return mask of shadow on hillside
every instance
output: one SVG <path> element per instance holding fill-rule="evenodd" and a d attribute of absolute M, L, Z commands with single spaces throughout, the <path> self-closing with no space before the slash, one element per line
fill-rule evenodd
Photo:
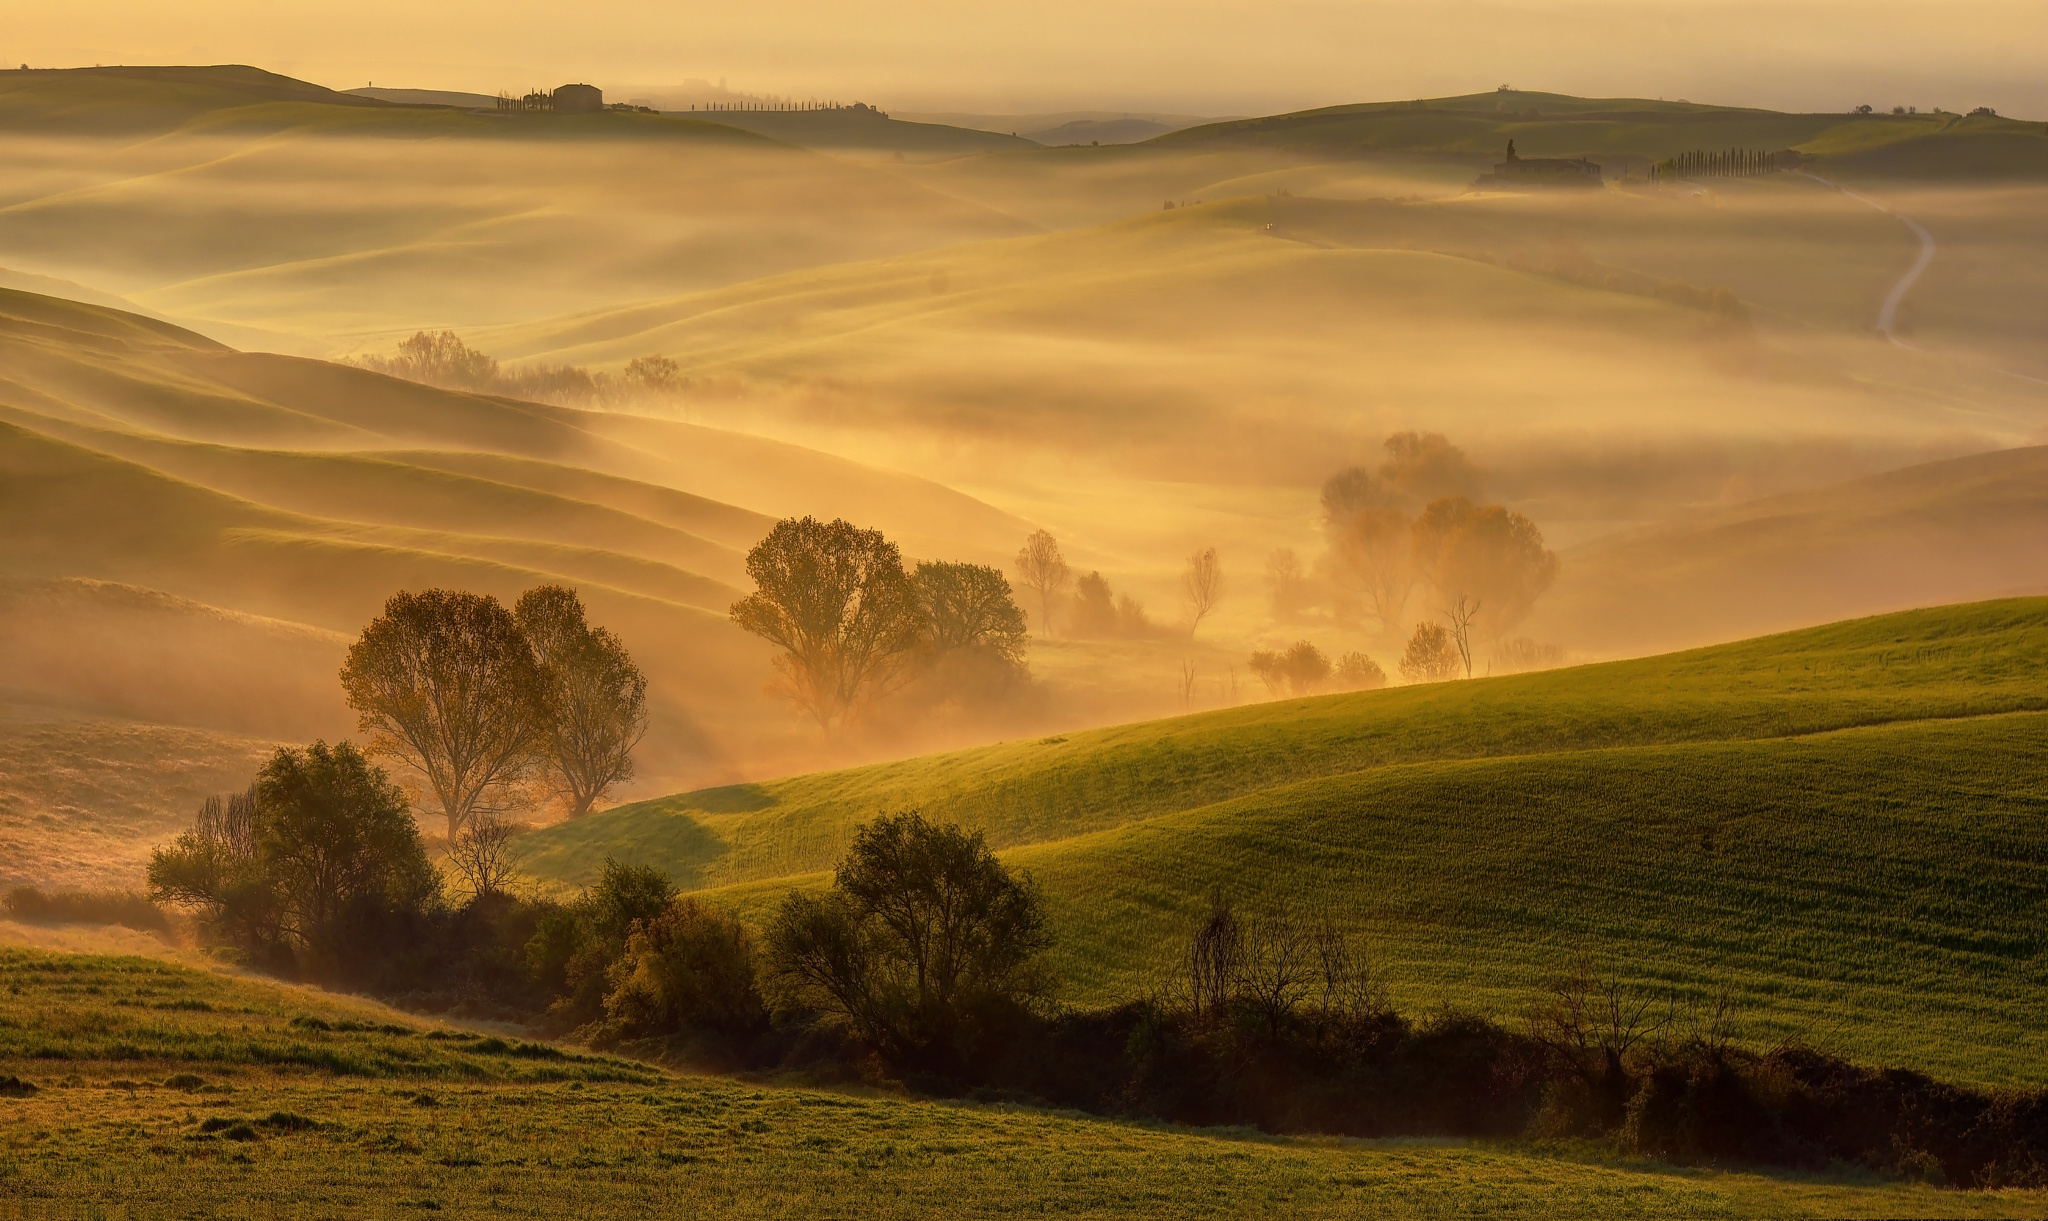
<path fill-rule="evenodd" d="M 776 806 L 778 800 L 760 784 L 747 783 L 723 786 L 695 791 L 679 798 L 672 812 L 679 813 L 685 809 L 715 814 L 752 812 Z"/>

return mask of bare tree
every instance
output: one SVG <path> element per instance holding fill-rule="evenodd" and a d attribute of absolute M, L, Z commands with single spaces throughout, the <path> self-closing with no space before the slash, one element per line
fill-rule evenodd
<path fill-rule="evenodd" d="M 616 635 L 604 628 L 589 626 L 577 591 L 549 584 L 525 592 L 513 612 L 534 653 L 545 687 L 550 771 L 568 805 L 571 819 L 583 817 L 611 788 L 633 776 L 632 752 L 647 731 L 646 679 Z"/>
<path fill-rule="evenodd" d="M 369 751 L 393 757 L 417 774 L 444 814 L 451 843 L 477 815 L 501 812 L 524 798 L 523 785 L 545 757 L 548 725 L 545 684 L 528 643 L 511 612 L 490 596 L 431 588 L 395 594 L 349 652 L 340 676 L 348 706 L 359 714 L 358 729 L 369 736 Z"/>
<path fill-rule="evenodd" d="M 1239 994 L 1266 1025 L 1268 1036 L 1275 1038 L 1313 991 L 1321 965 L 1317 934 L 1311 926 L 1283 910 L 1247 922 L 1240 973 Z"/>
<path fill-rule="evenodd" d="M 1245 932 L 1228 899 L 1217 890 L 1211 894 L 1208 915 L 1190 939 L 1184 967 L 1189 1012 L 1197 1022 L 1219 1020 L 1236 1001 L 1246 948 Z"/>
<path fill-rule="evenodd" d="M 828 732 L 899 681 L 922 632 L 915 599 L 897 547 L 875 530 L 862 530 L 840 519 L 826 524 L 809 517 L 783 520 L 748 555 L 747 568 L 758 589 L 731 606 L 733 622 L 784 650 L 775 662 L 789 696 Z"/>
<path fill-rule="evenodd" d="M 1183 595 L 1191 613 L 1190 634 L 1191 639 L 1203 618 L 1213 610 L 1220 600 L 1224 583 L 1217 552 L 1214 546 L 1197 550 L 1191 555 L 1182 577 Z"/>
<path fill-rule="evenodd" d="M 1579 1076 L 1588 1087 L 1617 1101 L 1629 1082 L 1624 1062 L 1633 1050 L 1658 1038 L 1677 1016 L 1670 1006 L 1659 1007 L 1653 994 L 1628 988 L 1616 975 L 1600 977 L 1589 959 L 1581 959 L 1567 972 L 1550 980 L 1548 999 L 1530 1012 L 1528 1020 L 1530 1035 Z"/>
<path fill-rule="evenodd" d="M 1317 1007 L 1325 1018 L 1372 1018 L 1392 1013 L 1391 997 L 1379 965 L 1361 939 L 1343 929 L 1327 911 L 1314 925 L 1313 934 L 1319 993 L 1316 999 Z"/>
<path fill-rule="evenodd" d="M 1310 586 L 1297 554 L 1292 548 L 1280 548 L 1272 552 L 1267 559 L 1265 576 L 1270 612 L 1275 619 L 1283 621 L 1292 620 L 1306 608 L 1311 598 Z"/>
<path fill-rule="evenodd" d="M 1450 606 L 1441 611 L 1447 622 L 1450 635 L 1468 680 L 1472 671 L 1472 646 L 1471 637 L 1472 625 L 1480 610 L 1479 601 L 1460 593 Z"/>
<path fill-rule="evenodd" d="M 1071 578 L 1071 571 L 1061 554 L 1057 540 L 1048 531 L 1040 529 L 1028 537 L 1016 560 L 1018 572 L 1023 585 L 1037 593 L 1041 606 L 1040 626 L 1042 634 L 1049 635 L 1052 620 L 1051 609 L 1055 597 L 1064 592 Z"/>
<path fill-rule="evenodd" d="M 472 820 L 469 826 L 448 844 L 449 862 L 475 895 L 480 897 L 504 893 L 515 873 L 510 843 L 521 828 L 494 815 L 482 815 Z"/>
<path fill-rule="evenodd" d="M 1183 659 L 1180 664 L 1179 692 L 1183 703 L 1184 712 L 1191 710 L 1192 695 L 1196 681 L 1196 667 L 1192 659 Z"/>

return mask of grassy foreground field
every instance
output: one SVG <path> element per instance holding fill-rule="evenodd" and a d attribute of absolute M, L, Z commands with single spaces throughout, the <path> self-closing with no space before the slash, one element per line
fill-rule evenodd
<path fill-rule="evenodd" d="M 238 980 L 154 961 L 0 949 L 0 1080 L 16 1075 L 37 1087 L 28 1097 L 0 1090 L 0 1217 L 316 1216 L 751 1217 L 1235 1216 L 1283 1213 L 1290 1216 L 2041 1216 L 2048 1203 L 2037 1193 L 1963 1193 L 1926 1187 L 1603 1161 L 1583 1151 L 1444 1142 L 1271 1139 L 1234 1131 L 1186 1131 L 975 1103 L 949 1104 L 662 1075 L 637 1065 L 422 1024 L 386 1010 L 285 986 Z"/>

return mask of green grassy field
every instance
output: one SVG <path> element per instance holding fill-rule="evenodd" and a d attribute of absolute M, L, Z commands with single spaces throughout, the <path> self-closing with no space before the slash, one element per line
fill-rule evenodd
<path fill-rule="evenodd" d="M 451 1216 L 588 1217 L 713 1214 L 734 1217 L 1238 1216 L 1280 1212 L 1290 1216 L 2041 1216 L 2040 1193 L 1965 1193 L 1847 1178 L 1747 1173 L 1604 1159 L 1592 1151 L 1443 1141 L 1274 1139 L 1239 1131 L 1192 1131 L 996 1105 L 912 1101 L 866 1091 L 836 1092 L 658 1073 L 643 1066 L 430 1023 L 360 1002 L 135 958 L 84 957 L 0 947 L 0 1077 L 17 1076 L 38 1088 L 30 1097 L 0 1096 L 0 1216 Z"/>
<path fill-rule="evenodd" d="M 606 856 L 659 866 L 759 921 L 791 885 L 818 885 L 860 820 L 907 807 L 978 830 L 1043 881 L 1062 941 L 1057 956 L 1075 1003 L 1110 1004 L 1160 985 L 1208 893 L 1218 888 L 1251 908 L 1326 909 L 1376 942 L 1403 1004 L 1419 1009 L 1444 1001 L 1511 1016 L 1579 955 L 1681 1002 L 1731 989 L 1754 1041 L 1801 1035 L 1858 1059 L 1911 1065 L 1965 1080 L 2014 1085 L 2048 1079 L 2048 1037 L 2031 1002 L 2048 982 L 2048 851 L 2038 829 L 2048 808 L 2048 600 L 2025 599 L 1898 614 L 1674 655 L 1514 677 L 1276 703 L 644 802 L 523 838 L 524 867 L 559 884 L 588 881 Z"/>

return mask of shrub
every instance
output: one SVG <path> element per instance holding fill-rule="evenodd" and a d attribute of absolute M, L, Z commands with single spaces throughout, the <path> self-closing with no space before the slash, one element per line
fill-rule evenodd
<path fill-rule="evenodd" d="M 171 930 L 167 914 L 143 894 L 131 891 L 44 891 L 32 886 L 20 886 L 11 890 L 0 904 L 12 918 L 27 923 L 117 925 L 140 931 L 166 934 Z"/>
<path fill-rule="evenodd" d="M 1348 690 L 1372 690 L 1384 687 L 1387 683 L 1387 675 L 1377 662 L 1363 652 L 1354 651 L 1346 653 L 1338 660 L 1335 670 L 1335 675 L 1338 685 Z"/>
<path fill-rule="evenodd" d="M 302 750 L 281 747 L 267 763 L 249 797 L 224 807 L 216 800 L 203 807 L 192 831 L 153 853 L 148 873 L 152 899 L 197 909 L 211 932 L 261 955 L 281 955 L 321 974 L 362 978 L 407 940 L 393 933 L 440 905 L 440 880 L 427 858 L 405 794 L 350 744 L 317 742 Z"/>
<path fill-rule="evenodd" d="M 629 866 L 607 857 L 598 881 L 572 903 L 543 911 L 525 950 L 530 975 L 555 999 L 547 1011 L 553 1024 L 566 1029 L 603 1020 L 610 968 L 622 957 L 635 924 L 659 918 L 674 897 L 674 885 L 659 869 Z"/>
<path fill-rule="evenodd" d="M 627 1037 L 662 1037 L 696 1030 L 734 1036 L 752 1033 L 766 1025 L 766 1011 L 757 985 L 753 941 L 737 920 L 687 896 L 673 900 L 654 920 L 635 922 L 622 955 L 606 973 L 612 989 L 603 1002 L 611 1030 Z"/>
<path fill-rule="evenodd" d="M 1398 668 L 1405 681 L 1412 683 L 1438 682 L 1454 678 L 1463 664 L 1451 633 L 1439 624 L 1425 622 L 1418 625 L 1410 639 Z"/>

